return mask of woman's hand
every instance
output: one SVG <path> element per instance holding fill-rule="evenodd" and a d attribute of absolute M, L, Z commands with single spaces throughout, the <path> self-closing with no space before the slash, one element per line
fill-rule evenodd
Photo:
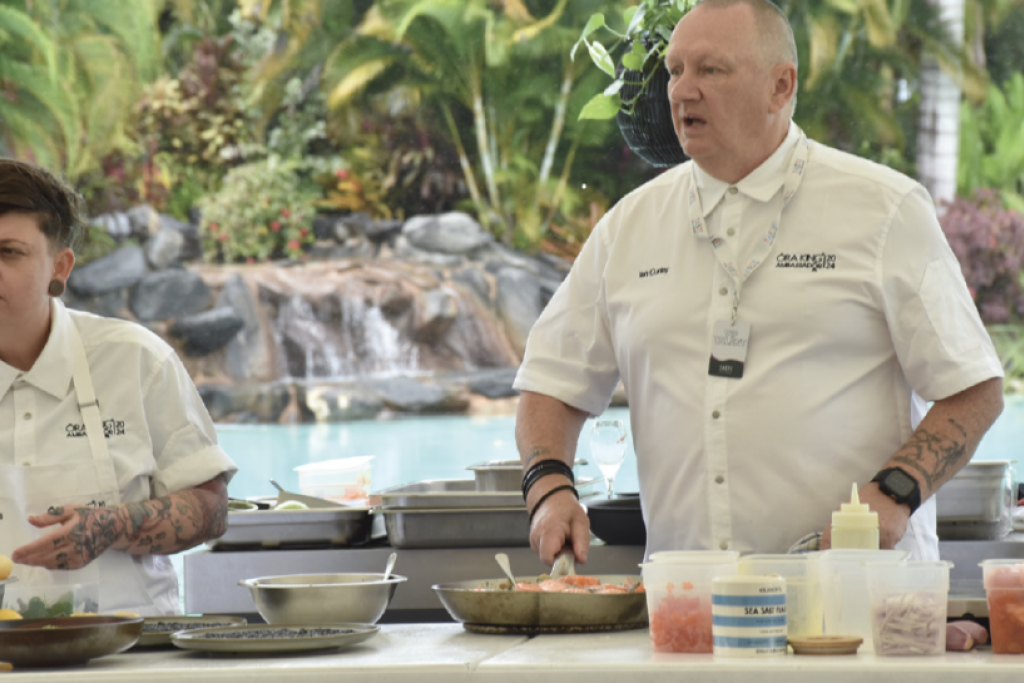
<path fill-rule="evenodd" d="M 59 525 L 56 530 L 15 550 L 11 557 L 15 563 L 52 569 L 78 569 L 87 565 L 111 546 L 123 535 L 126 526 L 118 508 L 103 507 L 95 508 L 85 506 L 75 507 L 56 506 L 43 515 L 30 516 L 28 520 L 34 527 L 45 528 Z"/>

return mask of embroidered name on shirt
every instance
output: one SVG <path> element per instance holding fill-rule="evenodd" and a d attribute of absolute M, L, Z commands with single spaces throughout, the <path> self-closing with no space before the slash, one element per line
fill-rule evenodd
<path fill-rule="evenodd" d="M 113 436 L 121 436 L 125 435 L 125 421 L 111 419 L 103 421 L 104 438 L 110 438 Z M 65 428 L 66 438 L 79 438 L 87 436 L 86 428 L 84 424 L 68 423 Z"/>
<path fill-rule="evenodd" d="M 827 254 L 823 252 L 814 254 L 792 254 L 780 253 L 776 259 L 776 268 L 793 268 L 810 269 L 812 273 L 821 270 L 835 270 L 837 258 L 835 254 Z"/>
<path fill-rule="evenodd" d="M 661 268 L 653 268 L 646 271 L 640 271 L 639 276 L 640 278 L 644 278 L 663 274 L 667 274 L 669 269 L 666 266 Z"/>
<path fill-rule="evenodd" d="M 715 343 L 722 346 L 731 347 L 743 348 L 746 346 L 747 340 L 739 334 L 738 330 L 728 329 L 724 335 L 714 335 L 714 339 Z"/>

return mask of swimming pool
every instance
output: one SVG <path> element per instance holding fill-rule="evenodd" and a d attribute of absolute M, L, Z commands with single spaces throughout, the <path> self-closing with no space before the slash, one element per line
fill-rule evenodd
<path fill-rule="evenodd" d="M 470 479 L 473 475 L 464 468 L 480 462 L 518 458 L 514 437 L 514 415 L 479 417 L 447 416 L 402 418 L 388 421 L 365 421 L 345 423 L 290 425 L 218 425 L 217 430 L 222 446 L 240 468 L 229 488 L 233 497 L 267 496 L 276 494 L 269 482 L 271 476 L 287 489 L 298 492 L 298 477 L 293 468 L 304 463 L 363 455 L 374 455 L 371 490 L 377 491 L 425 479 Z M 975 456 L 975 460 L 1009 460 L 1014 462 L 1018 477 L 1024 477 L 1024 458 L 1020 444 L 1024 443 L 1024 396 L 1007 397 L 1005 410 L 982 442 Z M 635 455 L 631 443 L 615 483 L 616 492 L 633 492 L 638 490 Z M 577 452 L 578 458 L 589 459 L 589 420 L 581 436 Z M 628 421 L 628 409 L 610 409 L 605 415 Z M 591 462 L 582 469 L 583 476 L 601 476 L 598 468 Z"/>

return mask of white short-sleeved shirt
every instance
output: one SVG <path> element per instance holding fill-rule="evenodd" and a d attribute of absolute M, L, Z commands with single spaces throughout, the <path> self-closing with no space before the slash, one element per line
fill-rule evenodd
<path fill-rule="evenodd" d="M 532 330 L 514 388 L 546 394 L 596 416 L 604 411 L 621 376 L 628 395 L 649 550 L 730 548 L 742 552 L 783 552 L 802 535 L 825 528 L 832 510 L 849 498 L 851 483 L 865 484 L 909 437 L 925 412 L 925 401 L 940 400 L 1002 373 L 1001 365 L 976 310 L 926 190 L 912 179 L 880 165 L 812 142 L 802 184 L 783 214 L 772 254 L 743 284 L 738 316 L 752 328 L 743 378 L 737 380 L 708 376 L 713 324 L 730 318 L 735 284 L 714 256 L 709 240 L 695 237 L 688 221 L 687 196 L 691 181 L 690 161 L 669 171 L 627 195 L 599 222 L 567 277 Z M 785 142 L 762 166 L 732 186 L 697 171 L 698 185 L 710 235 L 729 240 L 744 264 L 782 208 L 782 187 L 800 131 L 792 125 Z M 902 546 L 921 558 L 937 557 L 934 498 L 914 514 Z"/>
<path fill-rule="evenodd" d="M 0 462 L 7 464 L 42 465 L 93 458 L 72 382 L 74 359 L 70 325 L 76 325 L 81 335 L 99 404 L 122 503 L 143 501 L 195 486 L 224 473 L 229 479 L 238 468 L 218 445 L 214 426 L 192 381 L 172 348 L 156 335 L 135 323 L 67 310 L 58 300 L 52 306 L 50 337 L 32 369 L 25 373 L 0 360 Z M 165 556 L 133 555 L 138 573 L 152 595 L 163 594 L 156 604 L 162 604 L 173 588 L 175 612 L 177 607 L 177 583 L 172 565 Z M 104 601 L 105 586 L 100 582 L 100 605 L 116 605 L 116 596 Z"/>

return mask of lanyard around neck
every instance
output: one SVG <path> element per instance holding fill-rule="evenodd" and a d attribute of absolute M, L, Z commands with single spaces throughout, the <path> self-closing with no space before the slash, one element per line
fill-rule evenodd
<path fill-rule="evenodd" d="M 736 322 L 742 284 L 766 259 L 773 247 L 777 234 L 782 213 L 801 184 L 809 153 L 809 145 L 806 135 L 801 131 L 799 140 L 796 145 L 792 163 L 787 171 L 783 188 L 783 204 L 776 218 L 767 229 L 764 237 L 758 244 L 750 260 L 741 270 L 737 265 L 737 258 L 731 244 L 720 237 L 710 235 L 706 225 L 700 195 L 697 189 L 696 164 L 691 164 L 691 183 L 688 200 L 690 222 L 694 236 L 711 241 L 716 258 L 734 282 L 734 292 L 732 314 L 732 322 Z"/>

